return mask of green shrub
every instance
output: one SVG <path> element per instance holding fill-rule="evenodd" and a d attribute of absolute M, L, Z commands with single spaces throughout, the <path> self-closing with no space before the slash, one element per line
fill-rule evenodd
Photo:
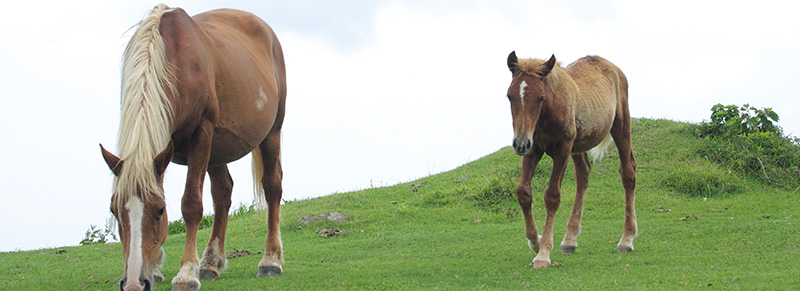
<path fill-rule="evenodd" d="M 186 232 L 185 222 L 184 222 L 183 218 L 169 223 L 168 227 L 168 231 L 169 235 L 177 234 Z M 204 229 L 212 226 L 213 222 L 213 215 L 206 215 L 202 217 L 202 218 L 199 224 L 199 229 Z"/>
<path fill-rule="evenodd" d="M 771 132 L 781 135 L 781 129 L 775 124 L 779 119 L 778 114 L 770 108 L 765 108 L 759 109 L 752 107 L 748 104 L 744 104 L 741 108 L 734 105 L 723 106 L 722 104 L 716 104 L 711 109 L 712 113 L 710 122 L 703 122 L 701 128 L 704 135 L 727 137 L 744 134 L 763 132 Z"/>
<path fill-rule="evenodd" d="M 101 244 L 117 240 L 117 238 L 113 231 L 111 226 L 113 222 L 109 222 L 104 229 L 99 229 L 94 225 L 90 225 L 90 229 L 86 231 L 84 239 L 80 241 L 80 245 Z"/>
<path fill-rule="evenodd" d="M 725 106 L 718 104 L 712 107 L 712 121 L 702 123 L 698 130 L 707 142 L 697 150 L 698 154 L 723 165 L 732 170 L 747 176 L 752 176 L 770 185 L 786 187 L 795 187 L 800 186 L 800 139 L 783 136 L 780 127 L 774 124 L 778 119 L 778 115 L 769 108 L 761 109 L 756 109 L 746 104 L 740 109 L 733 105 Z"/>

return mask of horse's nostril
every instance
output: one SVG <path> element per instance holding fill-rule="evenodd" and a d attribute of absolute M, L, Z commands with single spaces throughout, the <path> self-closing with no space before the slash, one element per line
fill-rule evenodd
<path fill-rule="evenodd" d="M 140 281 L 140 284 L 145 288 L 142 290 L 146 291 L 148 291 L 152 290 L 151 287 L 151 281 L 147 279 Z"/>
<path fill-rule="evenodd" d="M 124 278 L 121 280 L 120 281 L 119 287 L 120 291 L 124 291 L 124 287 L 125 283 L 126 282 Z"/>

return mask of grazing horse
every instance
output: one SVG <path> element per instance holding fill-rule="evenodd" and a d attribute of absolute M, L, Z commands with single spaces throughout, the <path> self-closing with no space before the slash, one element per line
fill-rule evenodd
<path fill-rule="evenodd" d="M 507 95 L 511 105 L 514 133 L 512 145 L 516 153 L 522 156 L 521 176 L 516 192 L 525 219 L 525 233 L 530 248 L 538 253 L 533 262 L 535 268 L 550 266 L 549 256 L 553 246 L 553 224 L 556 212 L 560 205 L 561 185 L 570 155 L 574 163 L 577 191 L 571 215 L 567 224 L 567 230 L 561 245 L 563 255 L 575 252 L 579 233 L 585 193 L 591 168 L 588 155 L 597 160 L 603 157 L 612 137 L 618 149 L 620 158 L 620 173 L 625 193 L 625 217 L 622 237 L 618 245 L 618 252 L 629 252 L 633 250 L 633 240 L 637 233 L 634 200 L 636 166 L 631 146 L 631 121 L 629 112 L 627 79 L 621 70 L 610 62 L 598 56 L 583 57 L 563 68 L 556 64 L 555 55 L 546 61 L 537 59 L 518 59 L 514 51 L 507 57 L 507 64 L 513 76 Z M 544 196 L 546 215 L 544 230 L 541 237 L 531 214 L 532 194 L 531 179 L 537 165 L 544 153 L 553 158 L 553 168 Z"/>
<path fill-rule="evenodd" d="M 182 213 L 186 227 L 185 249 L 180 261 L 182 267 L 171 282 L 175 290 L 191 290 L 200 288 L 200 279 L 217 278 L 226 265 L 225 238 L 233 182 L 226 164 L 252 152 L 257 199 L 266 199 L 268 207 L 268 224 L 264 255 L 258 266 L 257 277 L 281 274 L 283 254 L 279 228 L 282 171 L 280 157 L 280 140 L 285 108 L 286 82 L 282 48 L 273 30 L 262 20 L 247 12 L 226 9 L 207 12 L 191 17 L 180 8 L 169 8 L 162 4 L 155 7 L 139 24 L 124 52 L 121 93 L 121 116 L 118 145 L 119 157 L 101 147 L 103 157 L 114 175 L 111 210 L 118 222 L 125 269 L 120 285 L 121 290 L 147 290 L 164 279 L 159 270 L 164 254 L 162 249 L 168 226 L 163 187 L 164 172 L 170 161 L 189 166 L 182 202 Z M 203 213 L 202 190 L 205 173 L 209 174 L 215 214 L 211 236 L 200 261 L 197 251 L 197 228 Z"/>

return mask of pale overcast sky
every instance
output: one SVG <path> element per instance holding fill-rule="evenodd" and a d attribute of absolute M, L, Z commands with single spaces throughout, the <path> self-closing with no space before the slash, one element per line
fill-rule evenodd
<path fill-rule="evenodd" d="M 799 3 L 792 1 L 529 1 L 523 0 L 425 1 L 172 1 L 165 4 L 184 8 L 190 15 L 217 8 L 235 8 L 253 12 L 270 24 L 283 44 L 288 72 L 287 113 L 283 133 L 284 199 L 291 200 L 407 181 L 454 168 L 511 144 L 511 118 L 505 93 L 510 80 L 505 57 L 514 49 L 518 56 L 545 58 L 553 54 L 565 64 L 590 53 L 603 56 L 621 68 L 629 78 L 631 115 L 695 122 L 707 119 L 715 103 L 771 107 L 780 114 L 785 132 L 800 136 L 800 108 L 796 88 L 800 63 Z M 0 25 L 0 154 L 0 251 L 76 245 L 91 224 L 102 225 L 108 217 L 112 175 L 101 158 L 98 142 L 115 152 L 119 119 L 120 59 L 132 27 L 158 2 L 142 1 L 76 1 L 17 1 L 4 4 Z M 172 163 L 167 170 L 165 185 L 170 220 L 179 219 L 186 168 Z M 234 204 L 252 202 L 250 156 L 230 165 L 234 181 Z M 212 211 L 210 193 L 204 196 L 206 214 Z"/>

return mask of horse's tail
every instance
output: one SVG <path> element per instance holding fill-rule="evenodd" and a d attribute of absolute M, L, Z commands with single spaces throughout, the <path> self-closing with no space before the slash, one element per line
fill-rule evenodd
<path fill-rule="evenodd" d="M 608 147 L 611 143 L 612 139 L 610 132 L 609 132 L 599 144 L 593 148 L 588 152 L 590 157 L 591 157 L 593 162 L 597 162 L 601 160 L 607 152 Z"/>
<path fill-rule="evenodd" d="M 254 188 L 254 202 L 258 208 L 263 208 L 267 205 L 266 200 L 266 195 L 265 191 L 263 187 L 262 181 L 264 174 L 264 169 L 261 151 L 260 147 L 256 147 L 251 153 L 252 157 L 252 169 Z"/>

